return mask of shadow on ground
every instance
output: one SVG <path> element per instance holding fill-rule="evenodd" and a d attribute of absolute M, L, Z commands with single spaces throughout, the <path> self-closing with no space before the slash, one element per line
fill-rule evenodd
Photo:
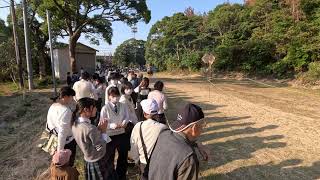
<path fill-rule="evenodd" d="M 218 180 L 222 179 L 231 180 L 237 179 L 238 180 L 255 180 L 259 179 L 274 180 L 284 179 L 291 180 L 312 180 L 320 178 L 320 161 L 314 163 L 310 166 L 298 166 L 303 161 L 300 159 L 290 159 L 281 162 L 277 164 L 273 163 L 269 163 L 261 165 L 257 165 L 238 168 L 228 173 L 224 174 L 216 174 L 207 176 L 202 178 L 203 179 L 213 180 Z"/>
<path fill-rule="evenodd" d="M 204 109 L 207 120 L 208 126 L 199 140 L 205 143 L 212 153 L 213 159 L 212 161 L 201 167 L 201 171 L 207 171 L 206 175 L 201 177 L 201 179 L 239 179 L 243 180 L 270 179 L 315 179 L 320 178 L 320 162 L 317 162 L 310 166 L 299 166 L 303 161 L 299 159 L 288 159 L 278 164 L 270 161 L 270 163 L 259 165 L 249 166 L 238 164 L 235 169 L 225 174 L 210 173 L 211 169 L 213 172 L 215 169 L 238 160 L 248 160 L 254 157 L 257 152 L 264 149 L 280 149 L 285 147 L 288 145 L 284 141 L 284 135 L 280 134 L 276 134 L 268 136 L 260 135 L 264 132 L 269 132 L 278 128 L 278 126 L 271 124 L 260 127 L 259 128 L 249 115 L 241 117 L 235 116 L 230 117 L 224 116 L 219 112 L 219 108 L 223 107 L 226 105 L 213 104 L 201 102 L 192 102 L 192 98 L 186 96 L 187 94 L 183 93 L 183 88 L 180 93 L 174 92 L 169 89 L 166 93 L 169 99 L 169 107 L 173 107 L 167 112 L 167 116 L 170 121 L 174 120 L 176 113 L 175 111 L 187 103 L 191 102 L 200 105 Z M 237 81 L 233 84 L 261 88 L 265 88 L 258 85 L 256 86 L 251 83 Z M 199 77 L 185 82 L 191 84 L 203 83 L 203 78 Z M 175 79 L 160 79 L 166 82 L 175 82 Z M 226 83 L 223 81 L 217 81 L 213 83 Z M 266 158 L 264 162 L 269 162 Z"/>
<path fill-rule="evenodd" d="M 288 87 L 288 84 L 282 83 L 265 83 L 257 81 L 253 81 L 246 79 L 239 80 L 235 79 L 226 79 L 218 78 L 214 78 L 209 81 L 212 83 L 218 85 L 225 85 L 223 84 L 231 85 L 235 85 L 253 88 L 264 88 L 283 87 Z M 202 84 L 207 81 L 207 78 L 205 77 L 200 76 L 196 77 L 189 78 L 184 82 L 188 83 L 191 83 L 196 85 L 198 84 Z M 185 80 L 182 78 L 178 78 L 174 79 L 168 78 L 162 78 L 160 79 L 164 82 L 175 82 L 178 80 Z"/>

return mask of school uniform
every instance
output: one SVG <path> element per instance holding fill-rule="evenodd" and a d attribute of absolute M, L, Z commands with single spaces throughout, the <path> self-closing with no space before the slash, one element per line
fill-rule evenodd
<path fill-rule="evenodd" d="M 67 85 L 71 87 L 72 85 L 72 79 L 70 75 L 67 75 Z"/>
<path fill-rule="evenodd" d="M 98 98 L 96 106 L 97 104 L 97 111 L 100 112 L 102 107 L 102 101 L 104 90 L 104 85 L 102 84 L 100 84 L 96 86 L 96 90 L 97 96 Z"/>
<path fill-rule="evenodd" d="M 161 123 L 166 124 L 166 120 L 164 112 L 167 108 L 167 100 L 165 94 L 158 90 L 154 90 L 152 91 L 148 94 L 148 99 L 153 99 L 158 103 L 159 109 L 158 114 L 159 116 L 158 121 Z"/>
<path fill-rule="evenodd" d="M 96 86 L 95 84 L 95 89 L 97 97 L 96 104 L 97 112 L 96 117 L 92 118 L 93 122 L 93 124 L 97 126 L 100 118 L 100 114 L 102 106 L 102 100 L 105 87 L 103 84 L 97 84 Z"/>
<path fill-rule="evenodd" d="M 93 84 L 89 81 L 82 79 L 81 80 L 74 83 L 73 88 L 76 93 L 75 98 L 76 102 L 77 101 L 82 98 L 86 97 L 91 98 L 97 100 L 98 100 L 97 96 L 96 91 Z"/>
<path fill-rule="evenodd" d="M 139 122 L 144 120 L 144 117 L 142 108 L 140 104 L 141 101 L 148 98 L 148 95 L 151 90 L 150 88 L 140 87 L 139 86 L 134 89 L 135 94 L 136 93 L 137 93 L 137 97 L 136 110 L 136 114 L 138 118 L 138 120 Z"/>
<path fill-rule="evenodd" d="M 46 128 L 56 134 L 58 138 L 58 143 L 57 150 L 70 149 L 72 153 L 71 157 L 70 158 L 70 165 L 73 166 L 75 158 L 76 150 L 76 143 L 73 136 L 71 128 L 71 123 L 72 113 L 70 109 L 66 106 L 59 103 L 55 103 L 50 106 L 50 107 L 48 111 L 47 118 L 47 126 Z"/>
<path fill-rule="evenodd" d="M 75 139 L 78 145 L 83 153 L 85 162 L 85 176 L 86 180 L 110 180 L 117 179 L 116 175 L 113 169 L 113 164 L 107 164 L 110 157 L 109 155 L 110 150 L 109 146 L 110 140 L 107 135 L 100 132 L 96 126 L 92 125 L 89 119 L 85 118 L 79 117 L 75 123 L 72 127 L 72 131 Z"/>
<path fill-rule="evenodd" d="M 135 109 L 135 105 L 132 98 L 130 97 L 132 96 L 123 95 L 121 96 L 119 101 L 127 105 L 128 106 L 129 120 L 131 122 L 134 124 L 136 124 L 138 121 L 138 119 L 136 115 Z"/>
<path fill-rule="evenodd" d="M 110 160 L 109 158 L 108 164 L 114 164 L 115 152 L 117 149 L 118 155 L 116 171 L 119 178 L 120 179 L 126 179 L 126 174 L 128 166 L 127 160 L 128 156 L 128 152 L 130 147 L 130 140 L 126 134 L 125 135 L 125 130 L 124 128 L 120 128 L 116 129 L 117 124 L 127 124 L 129 121 L 129 116 L 128 109 L 127 105 L 119 102 L 115 104 L 111 103 L 112 102 L 107 102 L 103 108 L 102 108 L 100 116 L 100 119 L 109 118 L 107 130 L 107 135 L 113 140 L 109 143 L 111 149 L 110 156 Z"/>

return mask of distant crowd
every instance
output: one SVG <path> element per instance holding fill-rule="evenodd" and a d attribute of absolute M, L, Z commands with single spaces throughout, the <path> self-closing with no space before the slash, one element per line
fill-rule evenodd
<path fill-rule="evenodd" d="M 78 179 L 79 171 L 74 167 L 77 145 L 82 152 L 85 164 L 84 175 L 87 180 L 123 180 L 127 179 L 128 164 L 132 163 L 139 167 L 140 173 L 140 179 L 163 180 L 178 180 L 198 179 L 199 171 L 199 160 L 208 160 L 208 153 L 202 144 L 197 142 L 205 123 L 203 110 L 198 106 L 190 103 L 183 107 L 179 107 L 175 117 L 169 121 L 166 117 L 166 112 L 169 108 L 164 90 L 165 86 L 162 81 L 156 81 L 152 90 L 149 86 L 150 80 L 142 74 L 133 70 L 109 69 L 91 75 L 81 67 L 81 75 L 67 73 L 67 85 L 61 88 L 57 97 L 53 98 L 54 103 L 49 107 L 45 133 L 48 135 L 41 147 L 52 156 L 52 162 L 50 168 L 52 180 Z M 152 71 L 147 73 L 152 76 Z"/>

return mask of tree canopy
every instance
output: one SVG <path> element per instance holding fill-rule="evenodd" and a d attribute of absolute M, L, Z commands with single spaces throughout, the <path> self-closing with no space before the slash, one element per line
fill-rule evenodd
<path fill-rule="evenodd" d="M 146 46 L 146 58 L 150 64 L 157 66 L 161 70 L 179 68 L 188 68 L 192 70 L 199 68 L 201 63 L 197 60 L 201 59 L 202 50 L 209 44 L 203 41 L 206 41 L 202 34 L 204 27 L 203 19 L 201 16 L 190 13 L 187 15 L 183 13 L 178 13 L 170 17 L 166 17 L 154 24 L 151 29 L 148 36 Z"/>
<path fill-rule="evenodd" d="M 106 1 L 96 0 L 67 0 L 69 1 L 61 0 L 48 0 L 44 1 L 40 0 L 31 0 L 31 4 L 36 7 L 39 15 L 42 19 L 46 19 L 46 10 L 50 11 L 52 15 L 51 23 L 57 35 L 69 37 L 69 54 L 71 62 L 72 72 L 76 71 L 75 47 L 78 40 L 82 34 L 92 43 L 99 44 L 99 39 L 102 39 L 111 44 L 112 32 L 111 23 L 115 21 L 122 21 L 130 25 L 134 24 L 141 20 L 148 23 L 151 17 L 151 13 L 146 4 L 146 0 L 110 0 Z"/>
<path fill-rule="evenodd" d="M 257 0 L 248 4 L 222 4 L 205 14 L 195 14 L 190 7 L 183 13 L 177 13 L 169 17 L 165 17 L 161 20 L 155 23 L 150 30 L 146 44 L 146 58 L 147 62 L 156 66 L 160 69 L 172 69 L 180 68 L 193 70 L 201 68 L 201 58 L 204 53 L 209 52 L 213 54 L 217 57 L 214 66 L 215 70 L 230 71 L 241 71 L 249 74 L 270 75 L 277 77 L 292 77 L 310 70 L 309 66 L 312 62 L 312 71 L 318 65 L 320 70 L 320 38 L 320 0 L 296 0 L 292 1 L 286 0 Z"/>
<path fill-rule="evenodd" d="M 114 56 L 114 62 L 116 65 L 125 67 L 132 66 L 140 66 L 145 65 L 146 61 L 145 60 L 145 41 L 141 40 L 137 40 L 132 38 L 123 42 L 122 44 L 117 47 Z"/>

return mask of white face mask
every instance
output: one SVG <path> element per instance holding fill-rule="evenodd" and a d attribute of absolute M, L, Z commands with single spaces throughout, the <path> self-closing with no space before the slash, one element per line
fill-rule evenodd
<path fill-rule="evenodd" d="M 110 102 L 112 102 L 114 104 L 118 103 L 120 99 L 121 98 L 117 96 L 115 97 L 110 97 Z"/>
<path fill-rule="evenodd" d="M 125 94 L 127 95 L 131 95 L 132 93 L 132 89 L 125 89 Z"/>
<path fill-rule="evenodd" d="M 113 85 L 117 85 L 118 83 L 118 81 L 116 80 L 112 80 L 109 82 Z"/>

